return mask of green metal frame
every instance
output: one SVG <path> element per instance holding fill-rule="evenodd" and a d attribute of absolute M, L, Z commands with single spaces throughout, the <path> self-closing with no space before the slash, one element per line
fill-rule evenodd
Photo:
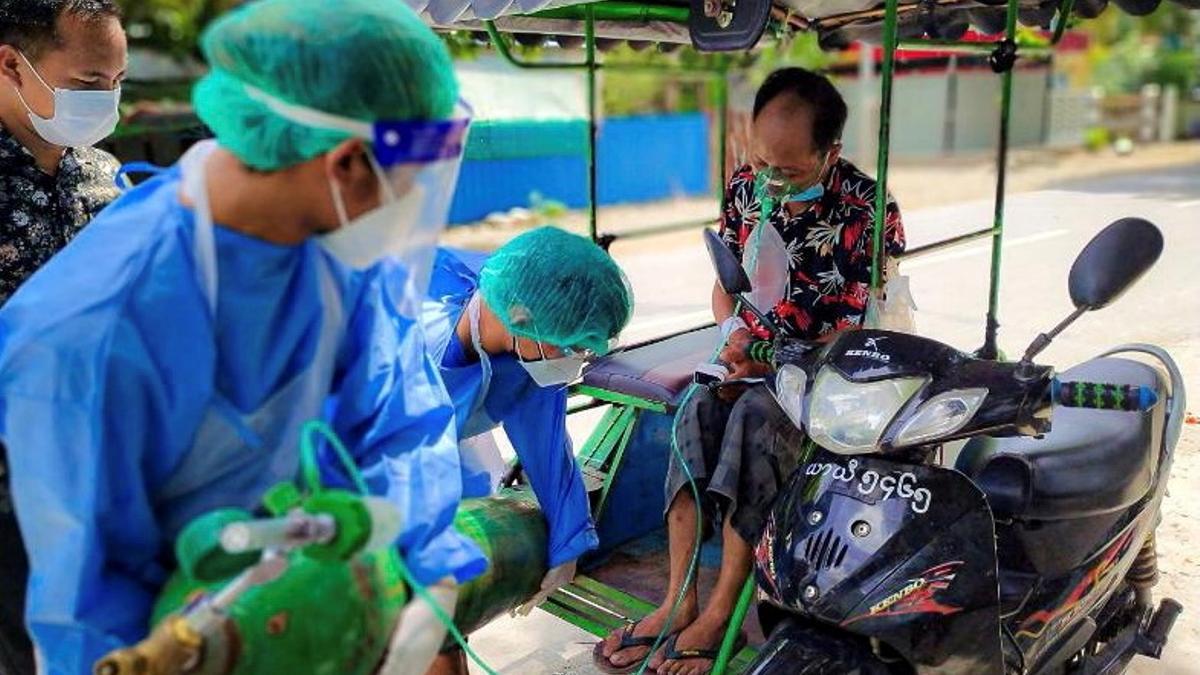
<path fill-rule="evenodd" d="M 570 390 L 573 395 L 589 396 L 600 405 L 610 405 L 600 422 L 587 439 L 576 457 L 586 478 L 600 481 L 600 492 L 593 509 L 593 516 L 598 522 L 604 511 L 637 422 L 643 412 L 666 414 L 669 408 L 665 403 L 584 385 L 577 385 Z"/>
<path fill-rule="evenodd" d="M 577 458 L 582 471 L 586 477 L 600 481 L 599 495 L 592 509 L 594 519 L 599 520 L 607 505 L 607 501 L 639 415 L 639 410 L 635 407 L 618 405 L 610 408 L 606 413 L 604 418 L 589 437 Z"/>
<path fill-rule="evenodd" d="M 887 178 L 890 132 L 890 115 L 896 51 L 906 48 L 933 49 L 958 53 L 989 53 L 1006 43 L 1011 43 L 1017 53 L 1048 53 L 1063 37 L 1075 0 L 1061 0 L 1054 32 L 1048 45 L 1019 47 L 1017 41 L 1017 20 L 1018 0 L 1007 0 L 1005 36 L 1000 42 L 977 42 L 919 39 L 898 40 L 896 28 L 899 0 L 887 0 L 885 8 L 879 139 L 877 162 L 877 186 L 875 220 L 873 226 L 874 253 L 872 275 L 872 288 L 879 288 L 882 282 L 883 236 L 886 223 Z M 977 354 L 982 358 L 997 359 L 1000 353 L 997 344 L 1000 275 L 1004 224 L 1004 207 L 1008 159 L 1010 118 L 1012 99 L 1013 67 L 1008 67 L 1001 74 L 1001 90 L 996 189 L 991 227 L 928 245 L 912 251 L 910 255 L 991 235 L 992 243 L 987 316 L 985 322 L 984 343 Z"/>
<path fill-rule="evenodd" d="M 653 604 L 609 586 L 581 574 L 568 586 L 554 594 L 542 607 L 547 612 L 598 637 L 603 637 L 633 621 L 643 618 L 655 608 Z M 747 646 L 735 655 L 731 654 L 725 660 L 725 665 L 737 672 L 742 672 L 748 667 L 756 654 L 756 650 Z M 732 652 L 732 640 L 727 651 Z"/>
<path fill-rule="evenodd" d="M 688 23 L 688 7 L 649 6 L 619 0 L 606 1 L 551 9 L 529 15 L 534 17 L 579 20 L 584 22 L 584 41 L 585 59 L 581 62 L 534 62 L 523 60 L 514 54 L 493 21 L 483 21 L 492 45 L 507 62 L 518 68 L 538 70 L 584 70 L 586 75 L 589 139 L 586 153 L 589 233 L 592 239 L 606 247 L 618 238 L 648 235 L 708 225 L 710 221 L 693 221 L 643 229 L 634 234 L 616 235 L 601 235 L 598 231 L 597 169 L 596 152 L 598 100 L 596 74 L 599 69 L 624 72 L 658 72 L 678 75 L 682 73 L 713 80 L 714 87 L 713 98 L 717 106 L 718 148 L 716 192 L 719 197 L 723 190 L 726 143 L 729 58 L 722 58 L 712 67 L 685 67 L 665 64 L 659 65 L 603 64 L 597 60 L 595 21 L 602 20 L 641 22 L 650 21 L 667 21 L 677 23 Z"/>
<path fill-rule="evenodd" d="M 620 0 L 603 0 L 605 1 L 578 5 L 572 5 L 535 12 L 529 16 L 539 18 L 576 20 L 586 20 L 589 13 L 597 21 L 620 21 L 637 23 L 660 22 L 687 24 L 689 17 L 689 7 L 685 5 L 650 5 L 643 3 Z"/>
<path fill-rule="evenodd" d="M 590 396 L 597 400 L 609 403 L 630 406 L 644 410 L 660 413 L 668 413 L 668 405 L 663 402 L 625 394 L 587 385 L 578 385 L 572 388 L 572 394 Z"/>
<path fill-rule="evenodd" d="M 576 395 L 591 396 L 594 400 L 611 405 L 576 457 L 585 476 L 601 480 L 600 495 L 592 511 L 597 521 L 603 513 L 636 424 L 642 412 L 668 413 L 669 407 L 661 402 L 584 385 L 576 385 L 570 392 Z M 581 577 L 567 588 L 556 593 L 542 609 L 597 636 L 605 636 L 630 620 L 641 618 L 654 609 L 652 604 L 585 577 Z M 745 581 L 711 672 L 715 675 L 744 671 L 756 653 L 751 647 L 734 654 L 733 647 L 755 597 L 756 585 L 752 573 Z"/>

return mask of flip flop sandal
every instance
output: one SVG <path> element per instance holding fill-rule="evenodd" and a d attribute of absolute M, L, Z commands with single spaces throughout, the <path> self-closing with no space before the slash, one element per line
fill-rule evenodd
<path fill-rule="evenodd" d="M 719 655 L 720 649 L 720 644 L 713 648 L 677 649 L 678 634 L 673 634 L 664 645 L 663 664 L 669 661 L 679 661 L 695 659 L 703 659 L 715 662 Z M 739 633 L 735 640 L 731 654 L 736 655 L 745 645 L 747 641 L 747 636 L 744 631 Z"/>
<path fill-rule="evenodd" d="M 609 657 L 603 655 L 603 640 L 595 644 L 593 651 L 593 657 L 594 665 L 603 672 L 616 675 L 633 672 L 638 669 L 645 656 L 623 666 L 614 664 Z M 652 648 L 657 641 L 657 635 L 635 637 L 633 633 L 640 622 L 629 622 L 622 634 L 620 642 L 615 653 L 629 648 L 640 647 Z"/>

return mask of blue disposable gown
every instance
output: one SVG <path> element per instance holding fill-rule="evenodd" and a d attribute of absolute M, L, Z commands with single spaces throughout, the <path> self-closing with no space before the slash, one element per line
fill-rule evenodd
<path fill-rule="evenodd" d="M 512 354 L 491 355 L 492 374 L 482 406 L 477 401 L 485 373 L 479 361 L 465 363 L 461 357 L 464 350 L 454 329 L 478 285 L 479 272 L 485 257 L 467 252 L 440 249 L 434 264 L 428 299 L 421 316 L 431 354 L 441 365 L 441 374 L 456 410 L 456 425 L 460 434 L 472 435 L 501 425 L 514 448 L 549 524 L 548 565 L 552 567 L 571 561 L 599 545 L 591 517 L 588 497 L 574 457 L 571 442 L 566 429 L 566 388 L 538 388 Z M 463 487 L 465 497 L 486 495 L 491 487 L 486 474 L 472 474 L 464 462 Z"/>
<path fill-rule="evenodd" d="M 198 286 L 193 251 L 194 217 L 179 201 L 180 173 L 176 167 L 124 195 L 24 286 L 0 311 L 0 436 L 7 445 L 16 511 L 31 563 L 26 621 L 51 674 L 89 673 L 93 661 L 107 651 L 144 637 L 152 604 L 169 571 L 173 538 L 186 519 L 217 506 L 253 507 L 262 494 L 201 475 L 189 477 L 202 486 L 184 504 L 161 498 L 159 487 L 176 476 L 216 388 L 237 413 L 253 411 L 312 361 L 323 316 L 317 269 L 330 258 L 316 243 L 276 246 L 221 227 L 215 228 L 219 285 L 215 323 Z M 418 579 L 428 583 L 452 574 L 463 582 L 487 567 L 479 550 L 451 527 L 462 488 L 452 408 L 419 333 L 390 308 L 380 277 L 353 272 L 333 264 L 347 324 L 334 365 L 333 392 L 340 394 L 337 432 L 353 446 L 374 492 L 391 496 L 406 518 L 398 543 Z M 232 475 L 241 477 L 265 470 L 249 445 L 244 466 Z"/>

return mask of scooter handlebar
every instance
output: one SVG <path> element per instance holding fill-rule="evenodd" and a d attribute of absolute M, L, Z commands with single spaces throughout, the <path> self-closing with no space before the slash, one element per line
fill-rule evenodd
<path fill-rule="evenodd" d="M 1066 407 L 1139 412 L 1150 410 L 1159 401 L 1155 391 L 1148 387 L 1135 385 L 1126 385 L 1080 381 L 1063 381 L 1056 379 L 1051 382 L 1050 394 L 1053 402 Z"/>
<path fill-rule="evenodd" d="M 773 341 L 765 340 L 759 340 L 751 343 L 747 349 L 747 357 L 753 362 L 771 365 L 774 363 L 775 349 Z"/>

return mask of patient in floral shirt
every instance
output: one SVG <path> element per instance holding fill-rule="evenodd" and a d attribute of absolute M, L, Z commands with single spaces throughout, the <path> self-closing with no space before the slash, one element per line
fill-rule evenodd
<path fill-rule="evenodd" d="M 861 326 L 871 281 L 871 256 L 876 183 L 846 159 L 831 159 L 821 182 L 823 194 L 800 209 L 781 202 L 769 214 L 770 223 L 778 230 L 790 253 L 788 295 L 767 314 L 796 338 L 816 339 L 836 331 Z M 737 170 L 729 183 L 720 232 L 725 243 L 741 258 L 750 235 L 761 219 L 761 203 L 755 194 L 756 171 L 749 164 Z M 893 256 L 904 250 L 904 236 L 899 210 L 894 199 L 888 199 L 884 237 L 886 254 Z M 765 338 L 767 334 L 748 310 L 740 315 L 756 337 Z"/>
<path fill-rule="evenodd" d="M 648 664 L 660 673 L 709 673 L 752 561 L 752 548 L 781 486 L 796 467 L 804 438 L 761 384 L 727 398 L 699 386 L 676 418 L 675 437 L 680 458 L 671 452 L 665 494 L 670 566 L 664 603 L 641 621 L 618 629 L 595 647 L 594 660 L 608 672 L 623 672 L 644 659 L 671 616 L 674 631 Z M 741 259 L 756 228 L 769 226 L 777 230 L 790 255 L 785 297 L 772 308 L 762 307 L 787 334 L 804 339 L 828 339 L 838 332 L 862 326 L 871 282 L 876 182 L 840 156 L 842 129 L 848 114 L 846 104 L 828 79 L 801 68 L 786 68 L 770 75 L 756 94 L 753 115 L 753 162 L 735 171 L 727 188 L 721 226 L 722 241 Z M 727 341 L 721 356 L 735 378 L 764 374 L 768 366 L 751 362 L 745 353 L 751 340 L 768 336 L 748 312 L 735 316 L 733 300 L 717 284 L 713 291 L 713 312 Z M 697 518 L 723 538 L 722 566 L 714 588 L 703 604 L 691 583 L 676 609 L 675 602 L 683 588 L 695 542 Z M 888 198 L 883 242 L 887 256 L 903 251 L 904 239 L 898 207 Z M 688 485 L 690 476 L 695 479 L 699 504 Z"/>

